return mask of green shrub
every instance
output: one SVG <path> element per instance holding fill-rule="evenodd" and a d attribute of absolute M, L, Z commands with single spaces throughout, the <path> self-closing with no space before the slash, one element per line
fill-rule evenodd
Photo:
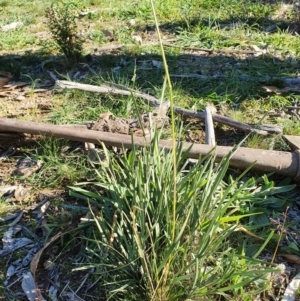
<path fill-rule="evenodd" d="M 72 2 L 58 2 L 56 3 L 52 3 L 51 7 L 48 8 L 46 12 L 47 22 L 52 35 L 60 50 L 63 53 L 70 63 L 78 62 L 82 56 L 83 46 L 83 39 L 78 35 L 77 30 L 77 25 L 76 20 L 77 16 L 76 7 Z"/>

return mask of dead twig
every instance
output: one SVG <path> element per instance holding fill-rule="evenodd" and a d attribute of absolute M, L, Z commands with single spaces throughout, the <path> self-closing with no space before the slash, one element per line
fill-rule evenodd
<path fill-rule="evenodd" d="M 149 104 L 150 105 L 154 107 L 159 107 L 162 103 L 156 98 L 154 96 L 136 91 L 125 90 L 123 89 L 111 88 L 103 86 L 97 86 L 86 84 L 82 84 L 74 82 L 61 80 L 57 80 L 56 85 L 62 88 L 73 89 L 81 90 L 86 91 L 100 93 L 116 95 L 121 95 L 130 96 L 132 95 L 145 99 Z"/>

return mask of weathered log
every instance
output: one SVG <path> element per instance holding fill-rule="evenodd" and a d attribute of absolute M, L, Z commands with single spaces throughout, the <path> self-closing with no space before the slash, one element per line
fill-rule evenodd
<path fill-rule="evenodd" d="M 129 135 L 116 134 L 107 132 L 103 132 L 66 127 L 56 125 L 32 122 L 4 118 L 0 118 L 0 131 L 11 132 L 25 133 L 55 137 L 84 142 L 88 142 L 96 144 L 104 143 L 108 146 L 125 147 L 131 150 L 133 143 L 138 146 L 145 146 L 150 144 L 144 137 L 133 137 Z M 255 149 L 240 147 L 231 155 L 230 164 L 233 168 L 244 169 L 254 163 L 253 170 L 264 172 L 266 173 L 273 172 L 294 178 L 300 177 L 300 151 L 289 152 Z M 232 151 L 233 147 L 221 146 L 213 147 L 208 145 L 184 143 L 184 149 L 190 149 L 188 156 L 191 158 L 198 159 L 200 155 L 205 155 L 212 151 L 215 154 L 216 162 L 220 162 L 222 158 Z M 159 147 L 172 150 L 172 141 L 166 140 L 160 140 Z"/>

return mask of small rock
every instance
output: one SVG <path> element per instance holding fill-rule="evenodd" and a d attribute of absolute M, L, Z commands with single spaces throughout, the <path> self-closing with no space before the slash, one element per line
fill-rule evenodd
<path fill-rule="evenodd" d="M 140 36 L 136 34 L 135 33 L 132 37 L 133 42 L 134 42 L 141 45 L 142 44 L 142 40 L 141 36 Z"/>
<path fill-rule="evenodd" d="M 133 27 L 137 24 L 136 23 L 135 19 L 132 19 L 128 21 L 128 25 L 132 27 Z"/>
<path fill-rule="evenodd" d="M 8 24 L 1 27 L 2 31 L 6 32 L 20 27 L 23 26 L 23 22 L 15 22 Z"/>

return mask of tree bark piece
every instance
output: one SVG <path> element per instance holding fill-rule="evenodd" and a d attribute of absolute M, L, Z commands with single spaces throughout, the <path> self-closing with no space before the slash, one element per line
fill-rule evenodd
<path fill-rule="evenodd" d="M 49 136 L 84 142 L 99 144 L 103 143 L 109 146 L 123 147 L 130 149 L 133 147 L 133 143 L 138 146 L 145 146 L 149 145 L 149 141 L 143 137 L 133 137 L 129 135 L 116 134 L 112 133 L 93 131 L 55 125 L 17 120 L 5 118 L 0 118 L 0 131 L 7 131 Z M 273 172 L 294 178 L 300 177 L 300 169 L 299 165 L 300 151 L 298 150 L 292 153 L 288 152 L 265 150 L 246 148 L 240 147 L 233 154 L 230 161 L 230 165 L 238 169 L 245 169 L 254 163 L 253 170 L 261 171 L 266 173 Z M 230 153 L 233 149 L 232 147 L 220 146 L 213 148 L 210 145 L 183 143 L 184 149 L 189 149 L 188 157 L 198 159 L 200 155 L 205 155 L 211 152 L 215 155 L 216 162 L 220 162 L 224 156 Z M 159 140 L 159 147 L 169 150 L 172 150 L 172 141 L 166 140 Z"/>

